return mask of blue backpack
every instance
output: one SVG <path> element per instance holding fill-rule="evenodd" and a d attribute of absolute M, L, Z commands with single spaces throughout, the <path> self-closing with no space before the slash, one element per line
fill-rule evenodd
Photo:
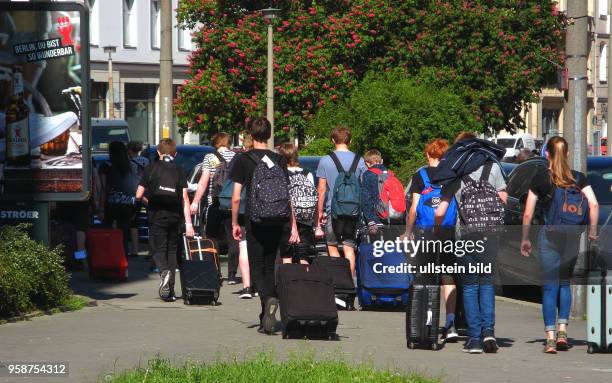
<path fill-rule="evenodd" d="M 217 197 L 219 201 L 219 209 L 222 211 L 231 213 L 232 202 L 232 198 L 234 186 L 234 182 L 227 178 L 223 184 L 222 188 Z M 239 210 L 239 214 L 243 215 L 245 213 L 246 199 L 246 188 L 244 184 L 241 190 Z"/>
<path fill-rule="evenodd" d="M 417 206 L 417 214 L 416 225 L 425 228 L 430 228 L 434 226 L 434 222 L 435 212 L 441 201 L 442 194 L 440 185 L 433 185 L 428 176 L 425 168 L 421 168 L 419 172 L 424 184 L 424 188 L 421 192 L 421 196 Z M 454 197 L 450 203 L 442 223 L 442 226 L 455 226 L 457 214 L 457 203 Z"/>
<path fill-rule="evenodd" d="M 579 232 L 583 230 L 585 225 L 589 224 L 589 208 L 588 201 L 585 196 L 579 188 L 575 186 L 564 188 L 554 186 L 554 192 L 553 192 L 550 206 L 545 218 L 546 225 L 549 230 L 561 232 Z"/>
<path fill-rule="evenodd" d="M 348 171 L 345 171 L 340 161 L 333 151 L 329 155 L 337 168 L 338 174 L 335 181 L 331 203 L 331 213 L 333 218 L 343 217 L 357 219 L 360 213 L 360 181 L 356 174 L 356 172 L 360 157 L 356 154 Z"/>

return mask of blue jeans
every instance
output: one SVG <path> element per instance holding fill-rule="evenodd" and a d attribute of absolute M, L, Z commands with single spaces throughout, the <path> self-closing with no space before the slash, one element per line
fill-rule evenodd
<path fill-rule="evenodd" d="M 468 325 L 468 334 L 471 339 L 480 339 L 484 329 L 494 330 L 495 324 L 495 295 L 493 286 L 495 261 L 498 249 L 498 237 L 493 234 L 488 234 L 484 246 L 485 251 L 481 253 L 474 251 L 459 258 L 462 265 L 466 267 L 466 272 L 463 276 L 463 300 L 465 317 Z M 493 268 L 491 273 L 470 273 L 468 268 L 470 265 L 487 264 L 493 264 Z M 462 236 L 463 241 L 471 240 L 474 241 L 483 240 L 483 235 L 473 235 Z"/>
<path fill-rule="evenodd" d="M 542 310 L 545 327 L 545 331 L 554 331 L 556 328 L 556 323 L 561 324 L 568 324 L 572 300 L 571 296 L 570 281 L 577 258 L 579 249 L 579 235 L 556 233 L 549 233 L 543 227 L 539 234 L 538 251 L 543 283 L 542 292 Z"/>

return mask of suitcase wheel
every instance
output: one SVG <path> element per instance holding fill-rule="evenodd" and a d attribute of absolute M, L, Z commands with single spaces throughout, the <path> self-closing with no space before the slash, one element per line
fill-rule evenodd
<path fill-rule="evenodd" d="M 339 341 L 340 339 L 339 335 L 337 333 L 333 333 L 328 336 L 328 339 L 331 341 Z"/>
<path fill-rule="evenodd" d="M 283 330 L 282 333 L 282 337 L 283 339 L 287 339 L 289 338 L 288 334 L 286 330 Z"/>
<path fill-rule="evenodd" d="M 591 343 L 588 344 L 587 352 L 588 354 L 592 354 L 596 352 L 597 350 L 597 346 L 595 344 Z"/>
<path fill-rule="evenodd" d="M 433 351 L 437 351 L 441 349 L 441 345 L 440 344 L 436 342 L 432 342 L 431 345 L 431 350 Z"/>
<path fill-rule="evenodd" d="M 408 342 L 407 340 L 407 347 L 412 350 L 416 348 L 416 344 L 413 342 L 409 340 Z"/>

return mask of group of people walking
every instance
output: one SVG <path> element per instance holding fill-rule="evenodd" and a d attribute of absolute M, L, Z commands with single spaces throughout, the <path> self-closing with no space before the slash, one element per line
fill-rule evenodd
<path fill-rule="evenodd" d="M 228 243 L 228 284 L 238 284 L 238 269 L 242 278 L 241 299 L 259 296 L 261 303 L 259 333 L 273 334 L 279 304 L 275 284 L 275 266 L 278 257 L 284 263 L 310 263 L 316 255 L 316 241 L 324 238 L 329 256 L 347 258 L 354 276 L 360 235 L 387 239 L 401 237 L 411 240 L 419 238 L 447 241 L 483 241 L 483 249 L 471 251 L 460 257 L 451 252 L 435 254 L 437 263 L 452 265 L 458 263 L 467 267 L 486 263 L 495 266 L 507 199 L 505 176 L 499 162 L 505 151 L 493 143 L 479 139 L 473 133 L 463 132 L 456 137 L 451 147 L 445 139 L 436 139 L 426 144 L 424 151 L 428 164 L 417 171 L 406 190 L 393 172 L 385 167 L 382 152 L 373 148 L 362 156 L 350 151 L 351 131 L 341 126 L 334 128 L 330 136 L 336 150 L 321 158 L 315 175 L 300 166 L 298 148 L 290 143 L 281 144 L 277 152 L 267 149 L 272 127 L 265 118 L 257 118 L 248 123 L 250 146 L 240 153 L 230 150 L 231 135 L 219 132 L 211 139 L 216 151 L 203 158 L 201 177 L 193 199 L 188 199 L 186 174 L 174 162 L 177 146 L 169 139 L 162 140 L 157 147 L 160 160 L 145 166 L 137 183 L 113 181 L 116 173 L 139 171 L 138 164 L 123 156 L 113 161 L 113 169 L 106 174 L 109 182 L 120 186 L 119 191 L 132 187 L 136 190 L 135 199 L 148 205 L 152 254 L 161 274 L 159 291 L 161 299 L 173 301 L 178 239 L 184 222 L 186 236 L 194 236 L 192 217 L 206 208 L 206 236 L 216 238 L 224 230 Z M 567 141 L 560 137 L 552 137 L 545 146 L 549 166 L 545 174 L 538 174 L 531 182 L 524 212 L 521 254 L 528 257 L 532 250 L 529 233 L 536 202 L 542 199 L 547 219 L 538 236 L 538 250 L 543 289 L 543 314 L 547 339 L 545 353 L 568 349 L 567 330 L 571 300 L 569 285 L 578 252 L 580 230 L 561 230 L 566 226 L 583 227 L 589 224 L 588 235 L 591 240 L 597 237 L 598 203 L 585 175 L 569 169 Z M 467 322 L 469 338 L 463 349 L 469 353 L 496 352 L 494 271 L 439 275 L 446 310 L 443 337 L 448 342 L 456 339 L 455 314 L 460 308 Z M 127 227 L 124 211 L 120 208 L 108 208 L 105 218 L 115 217 L 122 227 Z M 461 308 L 455 306 L 458 291 L 462 298 Z M 573 203 L 576 209 L 565 209 Z"/>

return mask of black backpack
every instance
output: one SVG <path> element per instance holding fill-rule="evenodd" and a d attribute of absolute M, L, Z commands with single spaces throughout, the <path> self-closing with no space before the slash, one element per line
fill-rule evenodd
<path fill-rule="evenodd" d="M 469 175 L 465 175 L 462 179 L 465 185 L 461 192 L 461 202 L 458 209 L 461 227 L 462 232 L 472 232 L 495 231 L 501 228 L 504 223 L 504 207 L 503 202 L 499 196 L 497 191 L 488 180 L 494 162 L 487 162 L 484 166 L 481 176 L 478 180 L 472 179 Z"/>
<path fill-rule="evenodd" d="M 180 204 L 182 196 L 182 189 L 179 183 L 179 172 L 176 164 L 172 161 L 159 160 L 155 163 L 151 173 L 151 189 L 148 193 L 148 199 L 156 204 L 167 205 Z"/>
<path fill-rule="evenodd" d="M 266 223 L 283 222 L 291 218 L 289 187 L 287 176 L 281 167 L 274 163 L 271 168 L 253 152 L 247 152 L 246 155 L 255 162 L 256 166 L 254 171 L 250 189 L 249 202 L 249 217 L 252 222 L 259 223 Z"/>
<path fill-rule="evenodd" d="M 213 199 L 217 199 L 221 191 L 225 182 L 229 177 L 230 171 L 230 162 L 225 159 L 218 151 L 214 151 L 214 155 L 220 160 L 220 164 L 216 167 L 215 172 L 212 179 L 211 184 L 210 192 Z"/>

